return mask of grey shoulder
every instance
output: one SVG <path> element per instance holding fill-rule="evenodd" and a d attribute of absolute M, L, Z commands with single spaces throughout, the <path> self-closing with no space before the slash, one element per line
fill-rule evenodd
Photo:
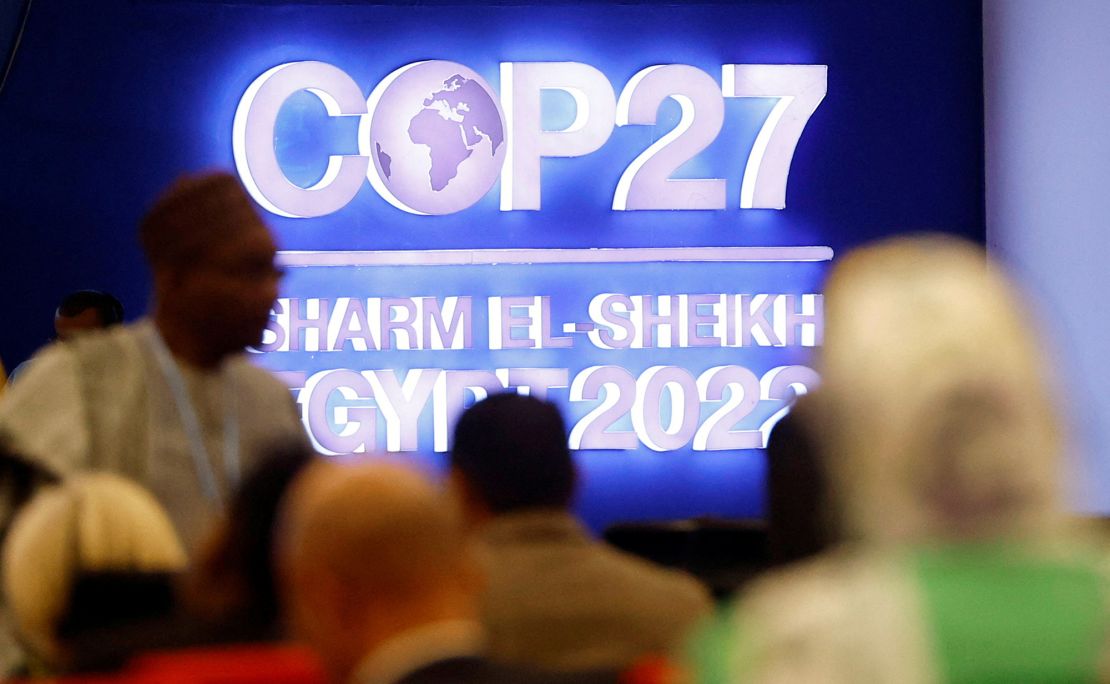
<path fill-rule="evenodd" d="M 710 611 L 712 600 L 707 587 L 699 579 L 684 571 L 664 566 L 615 548 L 607 544 L 598 544 L 602 551 L 610 558 L 613 563 L 623 568 L 630 585 L 640 585 L 641 589 L 655 596 L 661 601 L 668 601 L 687 605 L 692 612 Z"/>

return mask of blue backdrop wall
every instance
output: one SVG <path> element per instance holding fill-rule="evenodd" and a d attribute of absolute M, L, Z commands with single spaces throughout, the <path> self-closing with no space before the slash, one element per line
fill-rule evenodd
<path fill-rule="evenodd" d="M 398 210 L 366 181 L 342 208 L 317 218 L 291 218 L 267 213 L 291 266 L 260 363 L 283 373 L 302 403 L 318 446 L 329 451 L 400 449 L 437 463 L 447 445 L 442 423 L 489 385 L 529 385 L 560 403 L 578 434 L 585 485 L 579 508 L 595 528 L 617 520 L 708 514 L 759 515 L 762 507 L 762 435 L 801 384 L 816 384 L 803 370 L 819 336 L 820 318 L 789 318 L 819 312 L 820 280 L 834 255 L 862 242 L 893 233 L 933 228 L 983 241 L 983 134 L 981 8 L 979 2 L 918 0 L 895 3 L 807 1 L 691 3 L 236 3 L 185 1 L 75 3 L 35 1 L 9 81 L 0 96 L 1 286 L 8 302 L 0 329 L 0 356 L 10 368 L 48 338 L 56 300 L 69 290 L 91 287 L 117 292 L 133 319 L 144 309 L 148 279 L 133 237 L 138 219 L 159 190 L 186 170 L 235 167 L 233 121 L 248 88 L 263 73 L 285 63 L 316 61 L 336 66 L 368 95 L 397 68 L 423 60 L 455 61 L 504 100 L 503 63 L 579 62 L 600 71 L 618 98 L 638 73 L 653 64 L 693 66 L 725 92 L 723 64 L 827 65 L 827 92 L 796 142 L 783 209 L 740 209 L 746 165 L 780 99 L 773 97 L 724 98 L 721 130 L 671 177 L 723 179 L 724 207 L 714 209 L 613 211 L 623 173 L 643 151 L 684 125 L 681 103 L 672 97 L 659 106 L 655 124 L 614 126 L 596 152 L 541 161 L 541 209 L 501 211 L 504 176 L 470 207 L 438 217 Z M 288 180 L 307 187 L 324 176 L 329 154 L 360 155 L 359 118 L 330 116 L 321 99 L 303 91 L 287 99 L 275 122 L 275 153 Z M 583 107 L 568 90 L 543 93 L 539 125 L 548 132 L 570 128 Z M 425 317 L 438 306 L 438 322 L 449 325 L 452 312 L 470 335 L 435 345 Z M 751 248 L 784 248 L 797 259 L 752 260 Z M 604 345 L 624 328 L 650 332 L 640 343 Z M 407 253 L 444 249 L 450 264 L 430 266 Z M 495 149 L 495 136 L 480 130 L 483 149 Z M 461 183 L 469 173 L 466 159 L 454 169 Z M 489 250 L 531 250 L 513 259 Z M 785 366 L 797 382 L 774 377 Z"/>

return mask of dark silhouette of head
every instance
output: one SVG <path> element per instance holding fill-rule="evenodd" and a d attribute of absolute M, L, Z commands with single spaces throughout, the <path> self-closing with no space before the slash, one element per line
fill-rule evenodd
<path fill-rule="evenodd" d="M 188 597 L 192 608 L 203 617 L 253 638 L 275 635 L 279 626 L 280 606 L 277 594 L 273 557 L 273 549 L 279 506 L 291 484 L 317 457 L 307 445 L 291 443 L 277 445 L 248 472 L 232 496 L 224 522 L 213 530 L 202 550 L 191 577 Z"/>
<path fill-rule="evenodd" d="M 803 396 L 790 412 L 775 425 L 767 446 L 767 473 L 766 508 L 768 551 L 773 565 L 783 565 L 806 559 L 822 552 L 837 540 L 829 518 L 829 483 L 818 442 L 819 432 L 807 410 L 811 398 Z"/>
<path fill-rule="evenodd" d="M 106 328 L 122 322 L 124 317 L 123 305 L 111 294 L 95 290 L 79 290 L 66 295 L 62 300 L 56 310 L 54 323 L 56 335 L 61 340 L 69 339 L 74 335 L 86 331 Z"/>
<path fill-rule="evenodd" d="M 456 425 L 451 460 L 452 471 L 463 480 L 467 492 L 478 499 L 493 515 L 530 508 L 567 508 L 573 496 L 576 482 L 575 467 L 568 448 L 565 424 L 559 411 L 554 405 L 536 398 L 512 393 L 495 394 L 476 404 L 463 414 Z"/>

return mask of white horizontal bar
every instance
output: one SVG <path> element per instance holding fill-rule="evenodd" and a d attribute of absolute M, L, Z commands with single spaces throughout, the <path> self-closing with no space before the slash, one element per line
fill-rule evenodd
<path fill-rule="evenodd" d="M 279 264 L 288 267 L 328 267 L 410 265 L 427 266 L 450 265 L 541 264 L 610 263 L 691 262 L 813 262 L 828 261 L 833 258 L 833 250 L 826 246 L 792 246 L 762 247 L 689 247 L 647 248 L 542 249 L 410 250 L 350 251 L 279 251 L 277 259 Z"/>

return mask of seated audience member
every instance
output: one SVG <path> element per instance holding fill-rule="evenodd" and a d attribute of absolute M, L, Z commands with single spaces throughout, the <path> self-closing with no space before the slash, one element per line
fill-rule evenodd
<path fill-rule="evenodd" d="M 45 488 L 17 515 L 3 547 L 3 593 L 18 636 L 27 650 L 29 671 L 33 674 L 81 670 L 98 655 L 83 650 L 84 639 L 99 632 L 169 615 L 174 607 L 172 576 L 185 568 L 186 555 L 169 519 L 151 494 L 134 483 L 110 473 L 76 475 L 60 485 Z"/>
<path fill-rule="evenodd" d="M 314 452 L 297 441 L 278 448 L 251 469 L 233 495 L 228 511 L 201 545 L 193 565 L 178 584 L 180 604 L 172 613 L 156 615 L 156 620 L 127 624 L 118 628 L 87 631 L 79 646 L 85 650 L 84 669 L 115 669 L 135 653 L 157 652 L 159 667 L 193 669 L 193 660 L 220 648 L 220 663 L 238 662 L 241 654 L 247 660 L 265 660 L 271 652 L 276 657 L 284 653 L 279 603 L 275 586 L 272 546 L 278 505 L 290 483 L 314 458 Z M 152 657 L 144 657 L 144 663 L 151 664 Z M 265 667 L 262 674 L 273 675 Z"/>
<path fill-rule="evenodd" d="M 273 238 L 238 179 L 227 173 L 183 177 L 160 197 L 142 221 L 138 234 L 153 276 L 152 308 L 147 319 L 49 346 L 34 357 L 34 364 L 0 399 L 0 432 L 7 435 L 14 449 L 61 478 L 85 470 L 107 470 L 130 477 L 148 487 L 166 510 L 190 552 L 219 513 L 241 474 L 277 440 L 306 439 L 300 417 L 288 389 L 272 375 L 248 361 L 243 349 L 260 342 L 281 275 L 274 262 L 276 249 Z"/>
<path fill-rule="evenodd" d="M 483 618 L 489 633 L 491 656 L 502 660 L 568 671 L 572 670 L 626 667 L 646 654 L 666 652 L 678 645 L 692 626 L 712 610 L 707 590 L 691 577 L 674 570 L 665 569 L 591 539 L 569 510 L 576 486 L 576 471 L 569 449 L 563 420 L 555 406 L 535 398 L 513 394 L 498 394 L 483 400 L 464 413 L 456 426 L 451 460 L 451 478 L 470 525 L 479 532 L 487 547 L 489 584 L 483 605 Z"/>
<path fill-rule="evenodd" d="M 825 291 L 827 329 L 818 365 L 824 381 L 812 398 L 817 438 L 826 452 L 831 497 L 840 525 L 853 544 L 758 581 L 720 624 L 706 632 L 693 650 L 697 682 L 1093 682 L 1106 676 L 1108 578 L 1096 554 L 1071 527 L 1063 502 L 1061 447 L 1048 379 L 1051 373 L 1026 314 L 1015 299 L 1015 289 L 978 247 L 951 238 L 920 237 L 887 240 L 849 254 L 835 267 Z"/>
<path fill-rule="evenodd" d="M 321 462 L 304 471 L 283 506 L 283 535 L 277 547 L 291 631 L 318 651 L 335 684 L 529 684 L 543 682 L 608 682 L 616 679 L 600 675 L 576 677 L 546 676 L 491 663 L 483 658 L 483 630 L 478 620 L 481 579 L 471 546 L 456 509 L 428 481 L 410 469 L 388 464 L 341 465 Z"/>
<path fill-rule="evenodd" d="M 828 547 L 834 534 L 827 518 L 828 486 L 824 463 L 813 435 L 812 418 L 807 408 L 812 398 L 801 398 L 788 414 L 774 426 L 766 449 L 767 467 L 767 492 L 766 509 L 769 553 L 771 564 L 777 566 L 799 561 L 814 556 Z"/>
<path fill-rule="evenodd" d="M 303 443 L 294 442 L 278 449 L 255 465 L 234 493 L 226 515 L 213 529 L 199 550 L 194 568 L 188 575 L 185 592 L 187 608 L 205 628 L 209 641 L 230 642 L 272 641 L 281 637 L 281 613 L 275 579 L 273 550 L 277 514 L 280 502 L 296 476 L 314 461 L 315 453 Z"/>
<path fill-rule="evenodd" d="M 55 339 L 61 341 L 71 340 L 78 335 L 92 331 L 102 330 L 123 322 L 124 310 L 121 303 L 113 295 L 95 290 L 79 290 L 66 295 L 55 310 L 54 321 Z M 27 372 L 31 362 L 28 360 L 16 367 L 11 374 L 10 380 L 14 382 L 18 377 Z"/>
<path fill-rule="evenodd" d="M 125 310 L 117 298 L 108 293 L 95 290 L 80 290 L 66 295 L 56 309 L 54 321 L 55 332 L 58 340 L 68 340 L 79 334 L 90 331 L 104 329 L 123 322 Z"/>

